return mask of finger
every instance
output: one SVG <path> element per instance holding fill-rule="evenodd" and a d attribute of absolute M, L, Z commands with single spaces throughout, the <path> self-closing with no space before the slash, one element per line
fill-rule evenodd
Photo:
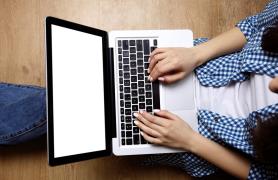
<path fill-rule="evenodd" d="M 172 119 L 176 119 L 179 117 L 174 114 L 166 110 L 154 110 L 155 114 L 159 116 L 165 118 L 170 119 L 174 120 Z"/>
<path fill-rule="evenodd" d="M 157 138 L 152 137 L 145 133 L 141 131 L 141 134 L 145 140 L 151 143 L 156 144 L 162 144 L 161 140 Z"/>
<path fill-rule="evenodd" d="M 169 64 L 165 58 L 163 61 L 161 61 L 155 65 L 151 72 L 150 73 L 151 81 L 154 81 L 155 80 L 159 77 L 161 77 L 173 70 L 173 68 L 170 64 L 170 62 Z"/>
<path fill-rule="evenodd" d="M 133 122 L 141 129 L 141 130 L 154 137 L 161 137 L 161 134 L 155 130 L 151 128 L 144 124 L 145 123 L 139 122 L 142 120 L 138 121 L 137 120 Z"/>
<path fill-rule="evenodd" d="M 158 78 L 158 80 L 159 80 L 163 82 L 168 84 L 171 83 L 175 82 L 182 79 L 185 75 L 185 72 L 181 72 L 177 73 L 166 75 L 163 76 Z"/>
<path fill-rule="evenodd" d="M 151 52 L 149 59 L 151 62 L 151 60 L 155 54 L 162 53 L 166 51 L 166 49 L 164 48 L 156 48 L 155 50 Z"/>
<path fill-rule="evenodd" d="M 164 131 L 162 129 L 162 127 L 161 127 L 156 124 L 152 123 L 152 122 L 145 119 L 141 114 L 135 113 L 134 112 L 134 116 L 141 122 L 146 126 L 149 128 L 150 128 L 156 131 L 160 132 Z"/>
<path fill-rule="evenodd" d="M 143 111 L 143 112 L 140 113 L 144 119 L 145 119 L 150 122 L 160 126 L 165 127 L 167 124 L 167 119 L 161 118 L 157 116 L 155 116 L 149 113 Z"/>
<path fill-rule="evenodd" d="M 160 61 L 161 61 L 167 57 L 165 53 L 158 53 L 160 54 L 155 54 L 151 60 L 149 65 L 148 72 L 150 73 L 153 69 L 156 64 Z"/>

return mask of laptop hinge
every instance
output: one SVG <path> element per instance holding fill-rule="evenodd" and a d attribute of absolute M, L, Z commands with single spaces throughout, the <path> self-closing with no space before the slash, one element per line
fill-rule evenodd
<path fill-rule="evenodd" d="M 111 95 L 111 105 L 112 103 L 111 110 L 112 121 L 111 124 L 111 132 L 112 138 L 115 138 L 116 136 L 116 114 L 115 107 L 116 109 L 115 98 L 115 87 L 114 80 L 115 82 L 114 77 L 114 55 L 113 48 L 109 48 L 109 57 L 108 55 L 110 66 L 110 73 L 109 73 L 111 76 L 111 80 L 110 85 L 111 85 L 110 89 Z"/>

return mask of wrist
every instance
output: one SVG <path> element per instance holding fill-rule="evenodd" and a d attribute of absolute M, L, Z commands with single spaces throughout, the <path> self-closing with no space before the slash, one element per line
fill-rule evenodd
<path fill-rule="evenodd" d="M 188 145 L 187 149 L 185 149 L 185 150 L 190 152 L 194 154 L 197 154 L 198 152 L 198 150 L 202 141 L 203 136 L 201 135 L 197 132 L 193 131 L 189 142 Z"/>
<path fill-rule="evenodd" d="M 207 43 L 204 43 L 193 47 L 194 52 L 195 50 L 196 61 L 197 61 L 196 63 L 197 67 L 205 63 L 210 59 L 211 59 L 212 53 L 212 52 L 211 48 L 207 48 L 209 47 L 205 44 Z"/>

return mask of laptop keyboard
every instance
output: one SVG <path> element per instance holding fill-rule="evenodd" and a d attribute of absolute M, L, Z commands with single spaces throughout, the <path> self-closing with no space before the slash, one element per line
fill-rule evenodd
<path fill-rule="evenodd" d="M 119 80 L 120 114 L 120 116 L 121 124 L 120 122 L 121 138 L 121 145 L 130 145 L 149 144 L 140 134 L 140 129 L 133 123 L 136 119 L 132 114 L 141 110 L 143 110 L 153 114 L 153 109 L 159 108 L 159 87 L 158 82 L 151 83 L 148 79 L 148 72 L 147 72 L 149 65 L 148 59 L 150 54 L 157 46 L 157 38 L 135 38 L 131 39 L 118 39 L 117 42 L 118 70 Z"/>

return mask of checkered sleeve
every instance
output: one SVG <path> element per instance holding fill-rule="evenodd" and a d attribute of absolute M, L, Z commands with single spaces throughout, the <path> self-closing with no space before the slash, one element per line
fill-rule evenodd
<path fill-rule="evenodd" d="M 248 175 L 248 179 L 265 179 L 263 180 L 272 179 L 277 179 L 278 177 L 278 166 L 276 165 L 268 165 L 260 163 L 255 162 L 251 162 L 251 165 L 250 170 Z"/>
<path fill-rule="evenodd" d="M 270 2 L 269 2 L 265 8 L 261 13 L 248 17 L 237 24 L 236 23 L 236 27 L 238 27 L 244 35 L 246 37 L 247 41 L 249 41 L 253 34 L 254 34 L 260 31 L 263 27 L 268 26 L 277 22 L 278 16 L 278 0 L 274 0 Z"/>

